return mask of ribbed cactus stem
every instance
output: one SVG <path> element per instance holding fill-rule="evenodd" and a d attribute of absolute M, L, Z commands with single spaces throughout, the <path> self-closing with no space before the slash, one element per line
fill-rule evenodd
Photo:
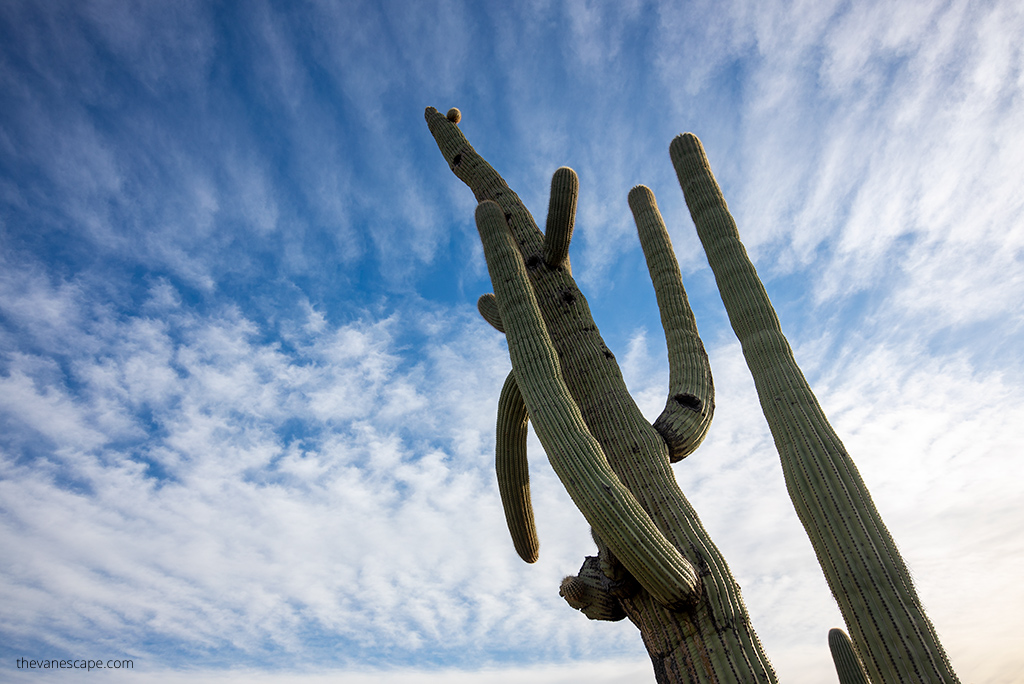
<path fill-rule="evenodd" d="M 501 207 L 489 200 L 478 205 L 476 219 L 506 334 L 515 377 L 538 436 L 553 467 L 571 497 L 591 525 L 612 548 L 622 563 L 658 601 L 667 606 L 683 606 L 693 602 L 698 591 L 699 580 L 693 567 L 654 525 L 647 514 L 610 468 L 600 445 L 590 432 L 560 373 L 558 357 L 552 345 L 531 287 L 525 266 L 510 233 Z"/>
<path fill-rule="evenodd" d="M 691 134 L 680 135 L 672 142 L 669 152 L 688 206 L 716 280 L 731 323 L 741 345 L 756 386 L 760 402 L 778 450 L 789 493 L 871 680 L 877 684 L 901 682 L 959 682 L 914 589 L 908 570 L 880 516 L 857 469 L 829 423 L 794 358 L 763 285 L 747 255 L 699 140 Z"/>
<path fill-rule="evenodd" d="M 516 551 L 525 562 L 532 563 L 539 558 L 539 542 L 536 530 L 530 494 L 527 448 L 528 416 L 526 406 L 516 383 L 515 374 L 510 372 L 501 391 L 498 406 L 496 445 L 496 471 L 500 494 L 508 528 Z"/>
<path fill-rule="evenodd" d="M 840 629 L 834 628 L 828 632 L 828 643 L 840 684 L 869 684 L 859 659 L 856 654 L 852 643 L 847 634 Z"/>
<path fill-rule="evenodd" d="M 628 199 L 655 291 L 667 344 L 670 374 L 668 399 L 665 408 L 654 424 L 654 428 L 664 437 L 669 449 L 670 460 L 675 463 L 695 451 L 707 434 L 714 412 L 714 389 L 709 361 L 698 332 L 694 316 L 687 298 L 670 238 L 652 191 L 643 185 L 631 189 Z"/>
<path fill-rule="evenodd" d="M 552 176 L 548 215 L 545 229 L 544 248 L 545 262 L 552 268 L 569 268 L 568 252 L 574 226 L 579 186 L 577 174 L 570 167 L 560 167 Z"/>

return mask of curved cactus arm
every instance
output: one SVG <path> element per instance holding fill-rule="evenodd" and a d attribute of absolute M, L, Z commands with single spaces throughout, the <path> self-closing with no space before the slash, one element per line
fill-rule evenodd
<path fill-rule="evenodd" d="M 869 684 L 860 661 L 855 652 L 852 643 L 846 633 L 836 627 L 828 632 L 828 642 L 840 684 Z"/>
<path fill-rule="evenodd" d="M 780 457 L 788 491 L 871 681 L 959 682 L 913 586 L 909 572 L 854 463 L 828 421 L 795 360 L 764 287 L 751 263 L 699 140 L 688 132 L 671 141 L 670 155 L 692 217 L 718 285 L 730 322 L 741 345 Z"/>
<path fill-rule="evenodd" d="M 664 606 L 681 607 L 693 602 L 699 591 L 699 580 L 694 568 L 658 529 L 633 495 L 623 485 L 608 464 L 601 446 L 590 432 L 560 373 L 559 361 L 544 323 L 521 256 L 509 231 L 503 211 L 497 203 L 485 201 L 477 207 L 476 220 L 505 330 L 516 379 L 539 438 L 557 475 L 584 516 L 623 564 L 649 593 Z"/>
<path fill-rule="evenodd" d="M 552 176 L 548 215 L 545 228 L 544 255 L 546 263 L 553 268 L 565 268 L 571 272 L 568 251 L 574 227 L 579 188 L 578 177 L 574 170 L 568 167 L 560 167 Z"/>
<path fill-rule="evenodd" d="M 708 357 L 698 332 L 694 316 L 686 295 L 679 268 L 667 229 L 658 208 L 654 193 L 641 184 L 630 191 L 628 198 L 654 287 L 667 343 L 670 372 L 669 396 L 664 410 L 654 423 L 654 427 L 667 442 L 671 462 L 676 462 L 692 453 L 702 442 L 710 426 L 714 410 L 714 386 Z"/>
<path fill-rule="evenodd" d="M 481 296 L 478 300 L 477 305 L 478 311 L 485 320 L 493 327 L 500 332 L 504 334 L 504 328 L 501 321 L 500 314 L 494 294 L 489 293 Z"/>
<path fill-rule="evenodd" d="M 509 531 L 518 554 L 527 563 L 534 563 L 539 558 L 539 544 L 530 495 L 527 450 L 528 413 L 513 372 L 509 372 L 501 392 L 498 405 L 496 447 L 496 469 L 499 491 Z"/>

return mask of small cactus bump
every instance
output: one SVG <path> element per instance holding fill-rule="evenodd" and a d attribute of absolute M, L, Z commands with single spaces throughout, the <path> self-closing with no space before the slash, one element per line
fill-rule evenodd
<path fill-rule="evenodd" d="M 492 292 L 481 296 L 478 300 L 477 305 L 478 311 L 485 320 L 493 327 L 500 332 L 504 334 L 504 329 L 495 296 Z"/>
<path fill-rule="evenodd" d="M 575 575 L 569 575 L 564 577 L 561 583 L 559 593 L 572 607 L 578 610 L 584 607 L 583 599 L 586 592 L 586 588 L 583 582 Z"/>
<path fill-rule="evenodd" d="M 459 124 L 461 120 L 461 111 L 457 108 L 452 107 L 447 113 L 446 118 L 450 121 L 455 124 Z"/>

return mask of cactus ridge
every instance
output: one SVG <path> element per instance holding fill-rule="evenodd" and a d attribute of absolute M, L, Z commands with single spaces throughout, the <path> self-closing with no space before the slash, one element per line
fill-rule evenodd
<path fill-rule="evenodd" d="M 691 134 L 680 135 L 670 144 L 670 156 L 737 338 L 740 342 L 779 454 L 788 491 L 870 677 L 873 682 L 958 682 L 931 623 L 923 609 L 899 550 L 884 524 L 855 465 L 824 414 L 794 358 L 766 292 L 746 252 L 699 140 Z"/>
<path fill-rule="evenodd" d="M 432 107 L 424 113 L 430 131 L 452 172 L 471 189 L 479 202 L 477 220 L 518 387 L 553 468 L 607 550 L 597 562 L 597 571 L 623 569 L 624 581 L 599 588 L 613 598 L 640 629 L 656 669 L 672 681 L 713 682 L 775 682 L 775 674 L 751 626 L 740 592 L 727 564 L 673 478 L 666 439 L 642 416 L 626 387 L 614 357 L 599 334 L 586 301 L 559 255 L 571 236 L 554 237 L 568 222 L 550 216 L 568 216 L 567 201 L 553 198 L 549 208 L 548 240 L 518 197 L 492 167 L 472 147 L 460 130 Z M 684 394 L 699 398 L 702 410 L 713 408 L 709 371 L 706 387 L 683 388 L 681 406 L 697 404 Z M 569 173 L 557 172 L 553 184 L 558 195 Z M 699 354 L 681 354 L 682 363 L 694 363 Z M 707 431 L 698 420 L 692 430 Z"/>

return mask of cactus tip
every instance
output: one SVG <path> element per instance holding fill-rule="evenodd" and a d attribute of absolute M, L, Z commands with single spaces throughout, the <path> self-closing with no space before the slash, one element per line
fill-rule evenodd
<path fill-rule="evenodd" d="M 458 124 L 461 120 L 461 113 L 459 109 L 452 107 L 447 113 L 446 118 L 454 124 Z"/>
<path fill-rule="evenodd" d="M 631 208 L 636 204 L 641 202 L 656 203 L 653 192 L 646 185 L 637 185 L 632 188 L 628 194 L 627 201 Z"/>
<path fill-rule="evenodd" d="M 670 153 L 675 156 L 679 156 L 690 153 L 703 151 L 703 146 L 700 140 L 692 132 L 686 132 L 676 136 L 672 141 L 670 145 Z"/>

